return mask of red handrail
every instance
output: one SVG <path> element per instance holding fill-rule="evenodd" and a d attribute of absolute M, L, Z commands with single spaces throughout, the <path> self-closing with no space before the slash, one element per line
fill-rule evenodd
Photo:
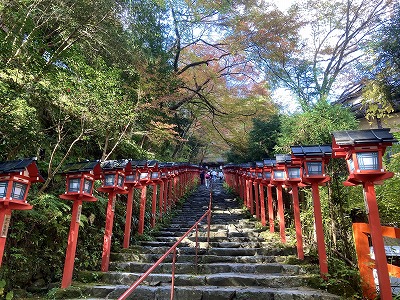
<path fill-rule="evenodd" d="M 176 249 L 179 244 L 183 241 L 183 239 L 189 235 L 193 229 L 196 229 L 196 255 L 195 259 L 196 269 L 197 271 L 197 260 L 198 238 L 198 226 L 201 221 L 207 216 L 208 216 L 207 220 L 208 224 L 207 235 L 207 242 L 209 245 L 210 233 L 211 212 L 212 204 L 212 189 L 210 189 L 210 198 L 209 205 L 208 209 L 203 215 L 184 235 L 180 237 L 176 243 L 172 246 L 155 262 L 153 266 L 152 266 L 144 273 L 117 299 L 120 300 L 125 300 L 152 272 L 155 268 L 159 266 L 170 253 L 173 252 L 172 270 L 171 293 L 171 300 L 173 300 L 174 294 L 174 285 L 176 254 Z"/>

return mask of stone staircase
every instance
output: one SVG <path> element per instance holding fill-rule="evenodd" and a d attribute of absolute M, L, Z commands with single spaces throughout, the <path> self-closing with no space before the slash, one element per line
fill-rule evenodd
<path fill-rule="evenodd" d="M 212 223 L 209 245 L 206 236 L 206 219 L 201 225 L 199 234 L 198 265 L 195 264 L 195 237 L 194 232 L 180 244 L 176 261 L 175 282 L 175 300 L 216 300 L 241 299 L 251 300 L 340 299 L 340 297 L 319 290 L 308 288 L 307 284 L 311 278 L 319 275 L 309 275 L 298 265 L 285 264 L 287 256 L 295 254 L 295 249 L 277 247 L 266 242 L 260 235 L 261 231 L 255 228 L 255 222 L 250 220 L 239 206 L 238 200 L 227 197 L 221 183 L 214 185 Z M 75 282 L 73 286 L 65 290 L 59 290 L 56 298 L 116 299 L 163 254 L 202 216 L 207 209 L 209 198 L 209 191 L 202 185 L 183 205 L 169 226 L 159 231 L 155 236 L 153 241 L 145 241 L 127 250 L 112 254 L 110 271 L 106 273 L 82 272 L 78 278 L 93 282 L 86 284 Z M 139 300 L 170 299 L 172 260 L 171 254 L 134 292 L 129 298 Z"/>

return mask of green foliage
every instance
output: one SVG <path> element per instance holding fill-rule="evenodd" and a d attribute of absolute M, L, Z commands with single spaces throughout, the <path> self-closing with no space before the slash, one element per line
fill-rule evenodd
<path fill-rule="evenodd" d="M 331 144 L 331 131 L 341 130 L 356 129 L 357 123 L 353 115 L 346 109 L 338 105 L 333 105 L 325 100 L 320 100 L 313 108 L 303 113 L 296 113 L 292 115 L 282 117 L 281 133 L 277 143 L 276 150 L 283 153 L 289 153 L 291 145 L 298 145 Z"/>
<path fill-rule="evenodd" d="M 282 116 L 276 114 L 272 114 L 267 120 L 263 120 L 259 118 L 252 119 L 253 125 L 249 133 L 248 145 L 241 145 L 240 144 L 241 148 L 237 147 L 231 147 L 230 152 L 227 153 L 228 161 L 235 162 L 244 162 L 260 160 L 267 157 L 272 157 L 274 153 L 274 148 L 276 145 L 277 139 L 280 133 L 281 123 Z"/>
<path fill-rule="evenodd" d="M 399 227 L 400 225 L 398 221 L 400 218 L 400 197 L 399 199 L 400 191 L 400 176 L 399 172 L 400 168 L 400 147 L 398 144 L 393 146 L 390 150 L 392 154 L 389 161 L 386 165 L 386 170 L 394 172 L 394 176 L 387 180 L 385 180 L 383 184 L 379 186 L 376 186 L 376 191 L 379 208 L 381 219 L 381 223 L 388 226 L 392 226 Z"/>
<path fill-rule="evenodd" d="M 345 299 L 363 299 L 360 292 L 360 283 L 361 283 L 358 270 L 345 264 L 343 260 L 332 257 L 328 259 L 329 269 L 329 273 L 326 280 L 323 279 L 319 276 L 314 277 L 309 279 L 309 283 L 312 287 L 323 289 L 331 293 L 342 296 L 344 300 Z"/>

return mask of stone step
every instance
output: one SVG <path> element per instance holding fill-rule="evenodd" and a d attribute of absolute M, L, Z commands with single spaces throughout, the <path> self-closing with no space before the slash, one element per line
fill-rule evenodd
<path fill-rule="evenodd" d="M 292 274 L 292 275 L 305 273 L 305 271 L 296 265 L 291 265 L 276 263 L 229 263 L 231 264 L 222 263 L 202 264 L 200 263 L 196 266 L 193 261 L 188 263 L 175 263 L 175 270 L 176 274 L 182 274 L 186 273 L 193 274 L 205 274 L 228 273 L 240 273 L 263 274 L 275 273 Z M 110 271 L 118 271 L 138 273 L 145 273 L 152 265 L 151 263 L 129 262 L 112 262 L 110 265 Z M 171 274 L 172 270 L 172 263 L 162 263 L 156 268 L 154 272 Z"/>
<path fill-rule="evenodd" d="M 295 275 L 276 273 L 278 274 L 260 274 L 238 273 L 220 273 L 216 274 L 197 275 L 191 274 L 175 274 L 175 286 L 257 286 L 261 286 L 267 288 L 274 288 L 283 287 L 290 288 L 305 286 L 310 277 L 306 275 Z M 131 285 L 138 279 L 139 279 L 142 273 L 118 272 L 107 272 L 101 277 L 101 281 L 107 284 L 118 284 Z M 167 285 L 171 285 L 172 275 L 170 274 L 156 273 L 151 273 L 142 284 L 152 286 Z"/>
<path fill-rule="evenodd" d="M 340 296 L 335 296 L 322 291 L 306 288 L 288 288 L 284 287 L 276 288 L 250 287 L 236 287 L 202 286 L 190 287 L 175 287 L 174 292 L 174 299 L 179 300 L 269 300 L 339 300 Z M 87 299 L 97 300 L 98 299 L 116 299 L 124 293 L 130 287 L 126 285 L 95 285 L 91 286 L 85 286 L 77 287 L 75 294 L 87 295 Z M 170 300 L 171 286 L 139 286 L 127 299 L 134 300 L 148 300 L 152 299 L 163 300 Z M 61 289 L 55 297 L 62 298 L 63 291 Z M 71 297 L 69 300 L 73 300 Z"/>
<path fill-rule="evenodd" d="M 215 236 L 210 236 L 210 241 L 213 242 L 237 242 L 241 243 L 254 242 L 265 242 L 265 240 L 261 237 L 256 237 L 236 236 L 223 236 L 219 237 L 214 235 Z M 175 242 L 180 238 L 178 237 L 156 237 L 155 236 L 154 241 L 165 242 Z M 207 241 L 207 237 L 205 236 L 199 236 L 198 238 L 199 242 L 205 242 Z"/>
<path fill-rule="evenodd" d="M 229 262 L 233 263 L 237 262 L 246 263 L 263 263 L 278 262 L 277 256 L 257 255 L 245 256 L 237 255 L 233 256 L 207 255 L 202 255 L 198 257 L 198 263 L 208 263 Z M 131 253 L 111 253 L 111 261 L 131 261 L 153 263 L 157 261 L 161 255 L 159 254 L 132 253 Z M 194 255 L 179 254 L 176 258 L 176 262 L 194 262 L 195 258 Z M 173 255 L 171 254 L 165 258 L 164 262 L 172 262 Z"/>
<path fill-rule="evenodd" d="M 248 246 L 246 247 L 224 247 L 220 248 L 216 247 L 212 247 L 208 249 L 199 247 L 198 246 L 197 251 L 198 255 L 209 254 L 207 255 L 230 256 L 243 256 L 266 255 L 271 255 L 271 249 L 258 247 L 252 247 Z M 140 248 L 136 248 L 132 250 L 133 254 L 139 253 L 144 254 L 163 254 L 170 248 L 166 247 L 142 247 Z M 178 247 L 177 249 L 178 255 L 186 254 L 187 255 L 195 255 L 197 249 L 193 246 L 194 247 Z M 280 248 L 279 251 L 283 251 Z"/>
<path fill-rule="evenodd" d="M 270 243 L 266 242 L 248 242 L 244 243 L 238 242 L 229 242 L 224 241 L 220 242 L 213 242 L 212 238 L 210 244 L 204 243 L 200 243 L 200 247 L 221 248 L 264 248 L 266 249 L 271 247 Z M 141 242 L 141 246 L 135 246 L 131 247 L 132 250 L 139 251 L 145 253 L 161 253 L 159 252 L 165 253 L 170 247 L 174 245 L 174 241 L 172 242 L 149 241 Z M 182 252 L 185 247 L 185 244 L 183 244 L 180 248 Z M 191 244 L 192 240 L 190 240 L 190 243 L 188 241 L 186 244 L 190 244 Z M 194 247 L 189 247 L 192 248 Z"/>

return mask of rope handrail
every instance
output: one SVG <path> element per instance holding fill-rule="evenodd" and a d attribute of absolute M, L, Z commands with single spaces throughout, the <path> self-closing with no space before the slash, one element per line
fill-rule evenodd
<path fill-rule="evenodd" d="M 174 293 L 174 277 L 175 269 L 176 253 L 176 249 L 181 242 L 196 228 L 196 259 L 195 257 L 196 268 L 197 270 L 197 259 L 198 237 L 197 233 L 198 231 L 198 226 L 201 221 L 207 216 L 208 225 L 207 232 L 207 243 L 209 243 L 210 235 L 210 228 L 212 205 L 212 189 L 210 189 L 210 196 L 209 205 L 207 211 L 195 222 L 193 226 L 174 243 L 174 245 L 169 248 L 158 260 L 129 287 L 117 300 L 125 300 L 154 270 L 156 268 L 164 261 L 167 256 L 173 252 L 172 271 L 171 296 L 171 300 L 173 299 Z"/>

